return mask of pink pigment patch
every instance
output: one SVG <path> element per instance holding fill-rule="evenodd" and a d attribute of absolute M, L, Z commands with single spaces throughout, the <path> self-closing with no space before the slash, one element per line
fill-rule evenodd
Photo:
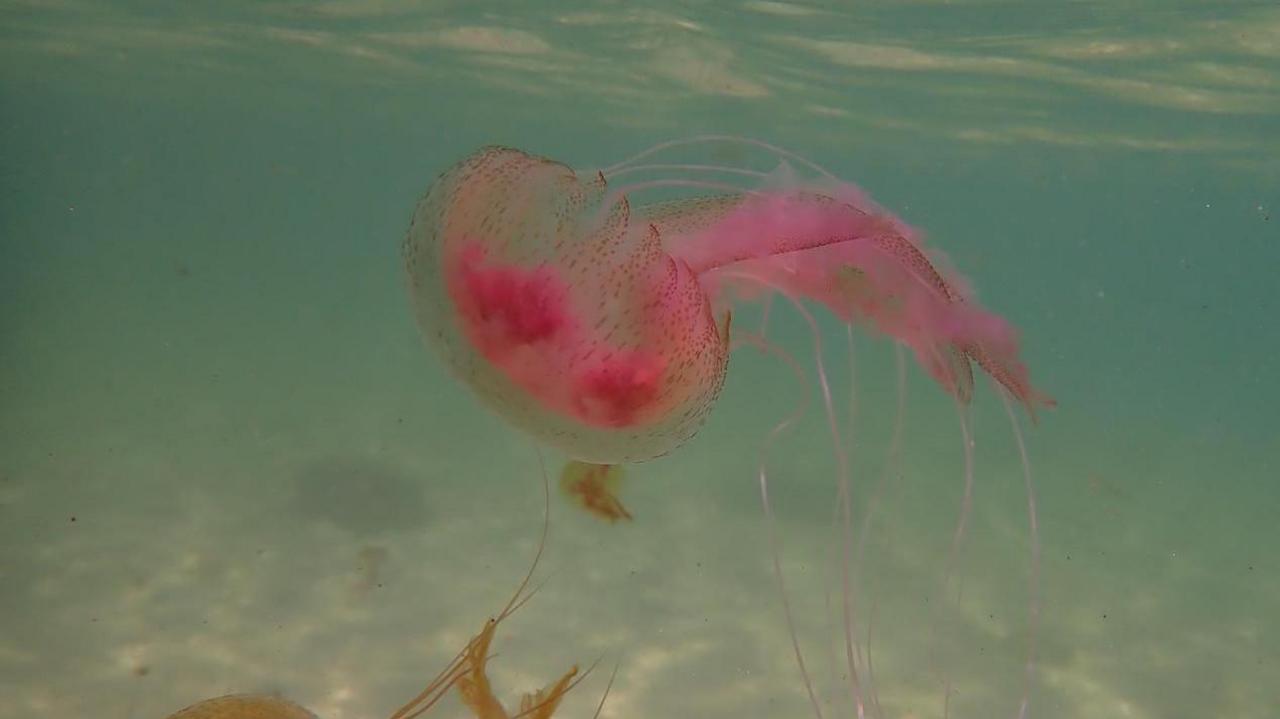
<path fill-rule="evenodd" d="M 481 351 L 491 359 L 505 355 L 514 348 L 551 339 L 568 325 L 568 289 L 550 268 L 527 269 L 519 266 L 484 262 L 485 251 L 479 244 L 471 243 L 460 251 L 457 266 L 457 281 L 451 288 L 461 314 L 468 324 L 468 333 Z"/>
<path fill-rule="evenodd" d="M 614 355 L 610 360 L 581 372 L 574 383 L 575 409 L 582 420 L 598 426 L 615 427 L 629 426 L 638 422 L 643 411 L 651 405 L 658 394 L 665 370 L 666 360 L 654 354 L 636 351 L 629 351 Z"/>

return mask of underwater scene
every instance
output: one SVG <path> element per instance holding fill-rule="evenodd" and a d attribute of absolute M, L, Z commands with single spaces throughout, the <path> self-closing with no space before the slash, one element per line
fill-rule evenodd
<path fill-rule="evenodd" d="M 1271 719 L 1280 715 L 1280 6 L 1265 2 L 928 0 L 497 1 L 340 0 L 197 3 L 0 0 L 0 719 L 305 719 L 966 718 Z"/>

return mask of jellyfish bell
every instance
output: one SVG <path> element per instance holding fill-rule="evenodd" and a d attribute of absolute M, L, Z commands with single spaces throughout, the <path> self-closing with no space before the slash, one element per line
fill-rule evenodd
<path fill-rule="evenodd" d="M 601 463 L 634 462 L 665 454 L 696 433 L 723 384 L 728 355 L 728 318 L 713 318 L 708 299 L 688 265 L 665 252 L 653 226 L 632 221 L 627 198 L 609 198 L 602 175 L 580 177 L 564 164 L 508 148 L 485 148 L 443 173 L 417 207 L 403 250 L 415 314 L 422 331 L 453 372 L 473 389 L 477 396 L 514 425 L 580 460 Z M 610 202 L 599 222 L 601 202 Z"/>

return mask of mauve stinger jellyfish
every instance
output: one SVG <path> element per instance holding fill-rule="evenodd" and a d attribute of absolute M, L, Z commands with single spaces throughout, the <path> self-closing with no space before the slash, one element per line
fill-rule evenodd
<path fill-rule="evenodd" d="M 733 304 L 747 298 L 779 297 L 791 304 L 820 333 L 806 303 L 820 304 L 845 324 L 896 341 L 962 408 L 974 395 L 974 364 L 990 377 L 1005 403 L 1022 456 L 1031 536 L 1030 644 L 1025 663 L 1027 679 L 1013 713 L 1025 715 L 1034 660 L 1038 554 L 1030 470 L 1009 397 L 1031 413 L 1054 402 L 1031 386 L 1012 326 L 976 303 L 965 281 L 924 248 L 919 233 L 868 199 L 858 188 L 794 153 L 751 139 L 709 136 L 663 143 L 602 171 L 580 172 L 556 161 L 507 147 L 484 147 L 441 174 L 418 205 L 403 248 L 415 316 L 428 342 L 481 400 L 513 425 L 584 463 L 607 465 L 644 461 L 669 453 L 698 432 L 722 388 L 731 348 L 745 344 L 772 350 L 766 338 L 731 326 Z M 817 376 L 835 450 L 843 531 L 843 631 L 849 699 L 861 715 L 883 715 L 851 595 L 862 540 L 854 536 L 849 474 L 820 352 Z M 774 168 L 767 172 L 740 166 L 656 159 L 721 144 L 766 154 Z M 968 425 L 960 412 L 965 444 L 966 503 L 955 536 L 962 536 L 973 473 Z M 800 667 L 815 715 L 823 715 L 801 659 Z M 766 513 L 769 506 L 763 461 L 759 477 Z M 647 203 L 638 200 L 655 192 L 664 197 Z M 785 597 L 781 568 L 774 564 Z"/>

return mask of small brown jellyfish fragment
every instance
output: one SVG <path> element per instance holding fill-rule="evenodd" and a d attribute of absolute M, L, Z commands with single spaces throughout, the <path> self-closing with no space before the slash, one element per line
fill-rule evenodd
<path fill-rule="evenodd" d="M 558 680 L 543 690 L 523 695 L 518 713 L 509 715 L 494 694 L 486 672 L 490 646 L 498 626 L 528 601 L 538 589 L 529 587 L 545 546 L 549 525 L 550 489 L 545 470 L 542 474 L 544 493 L 544 514 L 542 530 L 534 557 L 527 572 L 501 612 L 487 620 L 482 630 L 469 641 L 420 693 L 391 715 L 390 719 L 414 719 L 428 712 L 452 687 L 457 686 L 463 702 L 477 719 L 551 719 L 565 695 L 592 672 L 593 666 L 580 673 L 576 664 Z M 614 681 L 611 676 L 593 718 L 597 719 Z"/>
<path fill-rule="evenodd" d="M 229 695 L 203 701 L 172 714 L 166 719 L 317 719 L 316 715 L 291 702 L 276 697 L 256 695 Z"/>
<path fill-rule="evenodd" d="M 618 486 L 621 482 L 623 469 L 620 465 L 595 464 L 575 461 L 570 461 L 561 473 L 560 488 L 570 500 L 596 517 L 614 523 L 621 519 L 631 520 L 632 516 L 622 504 L 617 496 Z"/>
<path fill-rule="evenodd" d="M 466 673 L 458 678 L 458 689 L 463 701 L 471 710 L 477 719 L 511 719 L 493 693 L 486 671 L 488 649 L 498 622 L 492 618 L 467 647 Z M 550 719 L 571 686 L 579 668 L 575 664 L 558 680 L 545 689 L 522 695 L 518 717 L 532 719 Z"/>
<path fill-rule="evenodd" d="M 559 680 L 542 690 L 524 695 L 521 699 L 520 711 L 509 715 L 494 694 L 486 672 L 490 644 L 498 625 L 532 595 L 525 595 L 521 600 L 515 601 L 496 617 L 488 620 L 483 628 L 426 687 L 420 694 L 391 715 L 390 719 L 413 719 L 426 713 L 456 684 L 462 700 L 476 719 L 551 719 L 564 696 L 591 671 L 579 675 L 577 665 L 572 666 Z"/>

